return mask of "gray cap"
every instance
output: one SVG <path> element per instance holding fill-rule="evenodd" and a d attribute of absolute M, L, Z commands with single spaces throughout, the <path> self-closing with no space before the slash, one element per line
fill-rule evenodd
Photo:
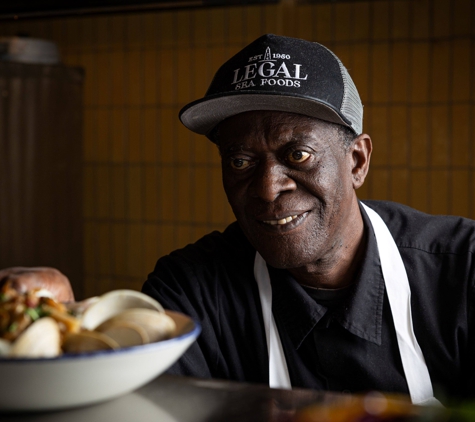
<path fill-rule="evenodd" d="M 185 126 L 196 133 L 209 135 L 215 126 L 227 118 L 243 112 L 255 110 L 266 110 L 290 112 L 317 118 L 348 127 L 357 135 L 362 134 L 363 107 L 357 90 L 348 72 L 336 55 L 320 44 L 299 39 L 268 34 L 257 39 L 224 63 L 216 73 L 204 97 L 185 106 L 180 112 L 180 119 Z"/>

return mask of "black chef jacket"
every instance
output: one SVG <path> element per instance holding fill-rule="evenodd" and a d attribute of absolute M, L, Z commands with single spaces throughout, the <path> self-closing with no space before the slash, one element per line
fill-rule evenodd
<path fill-rule="evenodd" d="M 354 284 L 354 290 L 343 302 L 330 310 L 316 302 L 293 278 L 287 271 L 269 267 L 273 294 L 273 312 L 284 350 L 291 380 L 293 386 L 338 391 L 361 392 L 371 390 L 408 393 L 407 385 L 402 367 L 391 313 L 384 285 L 374 232 L 365 211 L 361 208 L 367 237 L 365 257 Z M 253 274 L 255 252 L 236 223 L 232 223 L 223 233 L 213 232 L 193 244 L 160 259 L 144 285 L 143 291 L 155 298 L 167 308 L 183 312 L 195 318 L 202 326 L 202 333 L 198 340 L 169 372 L 200 377 L 210 377 L 268 384 L 268 355 L 258 289 Z M 475 221 L 449 216 L 431 216 L 396 203 L 377 201 L 364 201 L 383 218 L 395 240 L 405 265 L 411 289 L 411 306 L 415 333 L 425 358 L 437 398 L 452 397 L 475 397 L 474 293 L 474 280 Z"/>

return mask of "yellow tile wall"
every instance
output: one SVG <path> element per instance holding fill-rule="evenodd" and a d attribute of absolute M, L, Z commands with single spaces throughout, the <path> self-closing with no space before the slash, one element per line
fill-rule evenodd
<path fill-rule="evenodd" d="M 474 129 L 475 107 L 474 70 L 475 0 L 416 0 L 341 1 L 319 4 L 301 4 L 287 0 L 277 5 L 202 9 L 136 14 L 120 14 L 6 22 L 0 24 L 1 35 L 22 33 L 56 41 L 65 64 L 84 67 L 87 75 L 84 90 L 84 180 L 85 292 L 87 296 L 122 287 L 138 289 L 158 257 L 195 240 L 211 230 L 222 229 L 234 219 L 221 186 L 219 158 L 214 146 L 205 139 L 189 132 L 178 122 L 177 113 L 184 104 L 203 95 L 217 67 L 240 48 L 265 32 L 300 37 L 324 43 L 338 54 L 353 76 L 365 106 L 365 130 L 373 137 L 374 151 L 370 176 L 359 192 L 360 197 L 400 201 L 426 212 L 458 214 L 475 219 L 474 188 Z"/>

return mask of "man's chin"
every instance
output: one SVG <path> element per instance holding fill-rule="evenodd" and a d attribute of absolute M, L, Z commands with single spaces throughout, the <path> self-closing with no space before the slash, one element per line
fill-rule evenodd
<path fill-rule="evenodd" d="M 275 268 L 282 269 L 286 269 L 297 268 L 303 265 L 308 261 L 309 255 L 309 249 L 301 246 L 309 243 L 302 236 L 299 230 L 293 230 L 288 233 L 270 233 L 262 230 L 262 227 L 252 227 L 240 225 L 244 233 L 250 242 L 268 264 Z"/>

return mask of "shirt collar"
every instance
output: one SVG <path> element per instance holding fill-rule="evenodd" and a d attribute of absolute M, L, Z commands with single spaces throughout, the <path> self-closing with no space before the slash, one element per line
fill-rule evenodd
<path fill-rule="evenodd" d="M 385 286 L 381 268 L 378 250 L 374 232 L 368 216 L 360 205 L 362 217 L 367 235 L 367 241 L 365 255 L 361 268 L 356 278 L 354 291 L 347 300 L 334 310 L 333 318 L 338 322 L 348 331 L 360 338 L 381 345 L 382 316 Z M 277 325 L 281 327 L 297 349 L 328 310 L 314 301 L 287 271 L 269 267 L 273 295 L 272 304 Z"/>

